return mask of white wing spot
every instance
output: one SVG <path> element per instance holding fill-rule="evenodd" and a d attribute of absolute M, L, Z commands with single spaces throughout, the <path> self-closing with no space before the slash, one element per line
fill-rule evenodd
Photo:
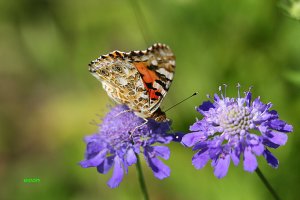
<path fill-rule="evenodd" d="M 151 64 L 157 66 L 158 64 L 157 60 L 153 60 L 152 59 Z"/>
<path fill-rule="evenodd" d="M 124 86 L 128 84 L 128 82 L 126 78 L 120 77 L 119 76 L 118 81 L 119 83 Z"/>
<path fill-rule="evenodd" d="M 168 75 L 171 73 L 169 72 L 163 68 L 159 68 L 157 71 L 161 74 L 165 75 L 168 79 Z"/>

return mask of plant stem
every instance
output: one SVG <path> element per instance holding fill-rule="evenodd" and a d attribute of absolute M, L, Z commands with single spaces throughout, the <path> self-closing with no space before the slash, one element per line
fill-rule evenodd
<path fill-rule="evenodd" d="M 139 156 L 136 153 L 137 158 L 137 162 L 136 167 L 138 172 L 138 176 L 141 189 L 145 200 L 149 200 L 149 198 L 145 182 L 144 177 L 142 171 L 142 169 Z"/>
<path fill-rule="evenodd" d="M 280 200 L 279 196 L 278 195 L 272 187 L 271 185 L 262 173 L 258 167 L 257 166 L 256 172 L 259 177 L 269 191 L 271 193 L 275 200 Z"/>

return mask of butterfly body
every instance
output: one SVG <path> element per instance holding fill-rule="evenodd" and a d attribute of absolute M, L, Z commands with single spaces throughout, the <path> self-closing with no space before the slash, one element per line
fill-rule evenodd
<path fill-rule="evenodd" d="M 97 79 L 101 81 L 103 87 L 111 99 L 120 104 L 125 104 L 139 116 L 143 118 L 152 118 L 158 121 L 165 121 L 166 119 L 165 113 L 159 108 L 162 101 L 166 95 L 173 79 L 175 67 L 175 57 L 170 48 L 163 44 L 158 44 L 153 45 L 146 50 L 142 51 L 134 51 L 128 52 L 114 51 L 106 55 L 103 55 L 89 64 L 89 70 Z"/>

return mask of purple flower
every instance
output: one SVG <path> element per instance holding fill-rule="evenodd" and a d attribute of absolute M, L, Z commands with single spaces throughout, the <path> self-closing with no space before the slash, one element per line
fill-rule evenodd
<path fill-rule="evenodd" d="M 196 110 L 204 116 L 202 120 L 196 121 L 190 128 L 191 132 L 183 136 L 182 142 L 185 146 L 192 147 L 197 152 L 192 159 L 192 163 L 196 169 L 202 169 L 211 158 L 211 164 L 214 169 L 214 175 L 219 178 L 224 177 L 227 173 L 231 159 L 234 165 L 239 165 L 240 157 L 243 156 L 244 171 L 254 172 L 258 165 L 256 156 L 263 155 L 268 163 L 268 164 L 277 169 L 279 161 L 274 156 L 267 148 L 276 148 L 283 145 L 287 142 L 287 133 L 292 131 L 293 127 L 280 119 L 276 111 L 270 110 L 272 103 L 265 104 L 261 102 L 259 97 L 252 102 L 250 89 L 242 99 L 238 94 L 238 98 L 229 98 L 221 94 L 221 98 L 215 93 L 213 103 L 209 101 L 203 102 Z"/>
<path fill-rule="evenodd" d="M 128 174 L 128 166 L 135 164 L 137 161 L 137 154 L 142 152 L 148 165 L 152 169 L 154 176 L 160 179 L 164 179 L 170 175 L 170 169 L 158 157 L 165 159 L 168 159 L 170 154 L 169 148 L 165 146 L 153 145 L 159 143 L 166 144 L 172 141 L 172 134 L 165 134 L 170 128 L 170 122 L 164 122 L 160 123 L 148 118 L 148 122 L 141 126 L 145 121 L 145 120 L 137 116 L 124 105 L 117 105 L 106 115 L 99 127 L 98 133 L 86 137 L 85 140 L 87 147 L 85 156 L 85 160 L 80 162 L 80 165 L 85 168 L 90 167 L 97 167 L 98 173 L 106 174 L 113 167 L 113 172 L 112 176 L 108 182 L 109 187 L 114 188 L 119 185 L 123 178 L 124 172 Z"/>

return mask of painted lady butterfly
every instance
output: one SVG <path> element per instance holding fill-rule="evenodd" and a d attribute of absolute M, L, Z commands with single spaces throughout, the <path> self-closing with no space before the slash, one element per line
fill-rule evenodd
<path fill-rule="evenodd" d="M 123 52 L 119 51 L 114 51 L 106 55 L 103 55 L 89 64 L 89 70 L 95 77 L 101 81 L 103 87 L 111 99 L 112 98 L 116 103 L 125 104 L 139 116 L 145 119 L 150 118 L 154 119 L 159 122 L 167 120 L 165 113 L 160 109 L 160 105 L 163 99 L 166 95 L 173 79 L 175 67 L 175 57 L 170 48 L 166 45 L 158 43 L 153 45 L 146 50 L 140 51 Z"/>

